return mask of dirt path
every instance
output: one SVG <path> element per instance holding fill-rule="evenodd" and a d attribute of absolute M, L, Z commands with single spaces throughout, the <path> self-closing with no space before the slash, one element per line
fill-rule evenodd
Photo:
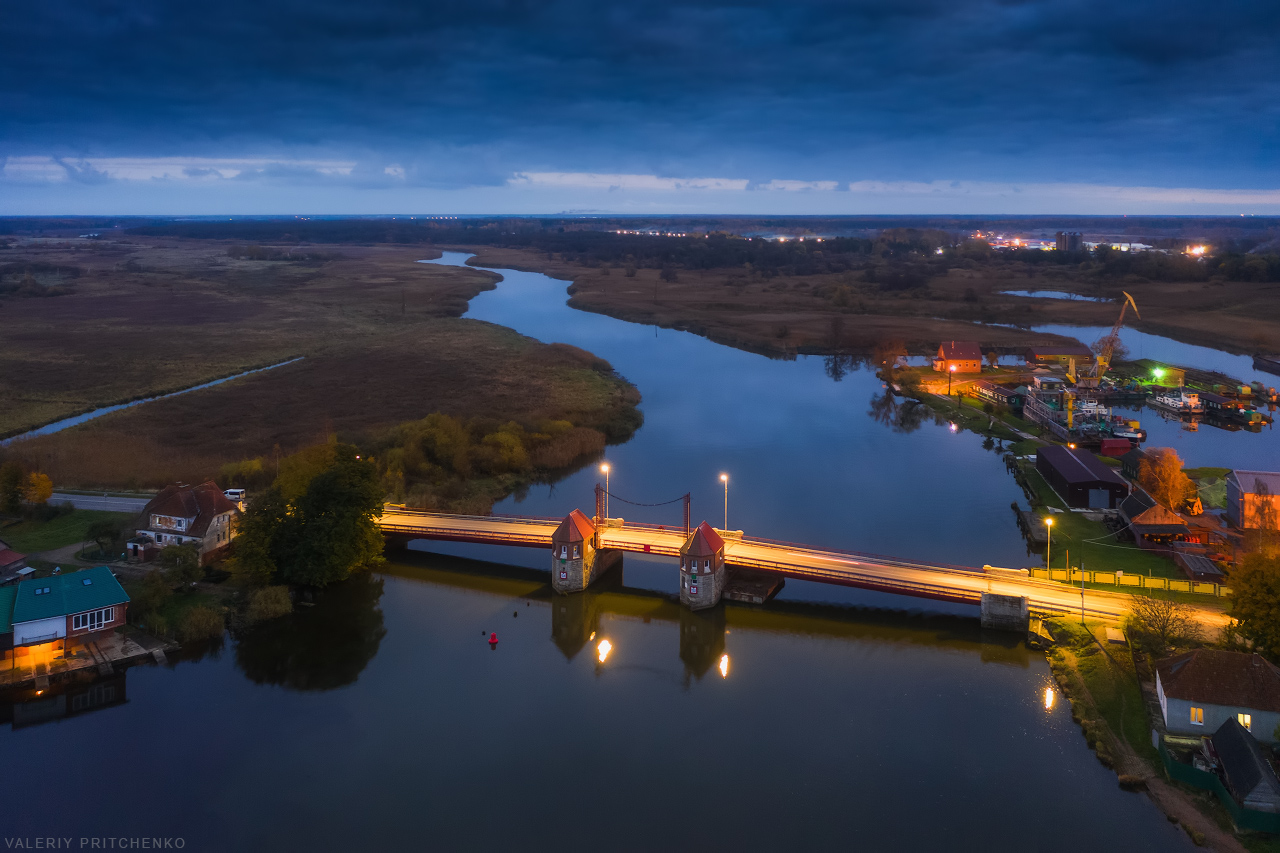
<path fill-rule="evenodd" d="M 1197 803 L 1187 794 L 1173 785 L 1136 754 L 1125 740 L 1111 731 L 1109 726 L 1104 726 L 1107 742 L 1114 756 L 1117 774 L 1141 778 L 1145 784 L 1147 795 L 1165 814 L 1186 828 L 1192 829 L 1203 835 L 1205 846 L 1219 853 L 1248 853 L 1247 849 L 1229 830 L 1225 830 L 1201 811 Z M 1098 719 L 1103 719 L 1078 667 L 1075 652 L 1060 647 L 1082 693 L 1078 698 L 1087 702 Z M 1113 666 L 1118 666 L 1106 648 L 1102 646 L 1101 651 Z"/>

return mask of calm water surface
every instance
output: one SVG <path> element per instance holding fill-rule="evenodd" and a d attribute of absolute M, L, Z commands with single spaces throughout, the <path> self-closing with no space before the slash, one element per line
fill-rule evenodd
<path fill-rule="evenodd" d="M 1013 636 L 980 632 L 969 608 L 948 608 L 859 591 L 792 582 L 768 608 L 726 606 L 698 616 L 674 604 L 675 570 L 669 562 L 633 559 L 602 590 L 565 598 L 549 593 L 542 552 L 434 546 L 439 553 L 400 552 L 379 577 L 357 577 L 283 620 L 165 667 L 137 667 L 109 681 L 0 698 L 0 747 L 11 806 L 1 813 L 6 836 L 183 836 L 191 850 L 512 849 L 779 849 L 851 847 L 875 850 L 1161 851 L 1194 849 L 1143 796 L 1119 791 L 1114 775 L 1096 762 L 1061 698 L 1046 710 L 1047 665 Z M 834 382 L 821 358 L 773 361 L 684 335 L 566 309 L 563 282 L 504 270 L 505 282 L 473 300 L 471 315 L 547 340 L 574 343 L 608 359 L 644 392 L 645 425 L 631 442 L 609 450 L 615 494 L 649 504 L 692 491 L 695 520 L 724 521 L 720 471 L 730 472 L 729 523 L 758 535 L 953 562 L 1027 564 L 1008 506 L 1020 494 L 982 439 L 886 405 L 876 377 L 858 370 Z M 594 468 L 500 506 L 499 511 L 554 515 L 591 507 Z M 613 503 L 614 515 L 677 524 L 680 508 L 641 509 Z M 613 646 L 601 663 L 599 641 Z"/>

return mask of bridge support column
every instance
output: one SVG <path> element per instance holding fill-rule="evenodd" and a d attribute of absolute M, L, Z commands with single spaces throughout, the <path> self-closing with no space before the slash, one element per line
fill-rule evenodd
<path fill-rule="evenodd" d="M 621 564 L 623 552 L 613 549 L 598 549 L 595 524 L 576 508 L 564 520 L 552 536 L 551 568 L 553 589 L 558 593 L 565 594 L 583 591 L 597 578 L 613 567 Z"/>
<path fill-rule="evenodd" d="M 983 593 L 981 597 L 981 624 L 983 628 L 1021 632 L 1025 633 L 1029 627 L 1029 612 L 1028 601 L 1025 596 L 1012 596 L 989 593 Z"/>
<path fill-rule="evenodd" d="M 713 607 L 719 603 L 726 584 L 725 549 L 724 540 L 705 520 L 688 538 L 681 549 L 680 568 L 681 587 L 680 596 L 681 602 L 695 610 Z"/>

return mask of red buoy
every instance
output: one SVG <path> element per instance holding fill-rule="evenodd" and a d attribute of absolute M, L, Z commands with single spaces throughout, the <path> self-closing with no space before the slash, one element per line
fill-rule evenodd
<path fill-rule="evenodd" d="M 491 644 L 496 644 L 498 641 L 496 632 L 492 632 L 490 635 L 489 642 Z"/>

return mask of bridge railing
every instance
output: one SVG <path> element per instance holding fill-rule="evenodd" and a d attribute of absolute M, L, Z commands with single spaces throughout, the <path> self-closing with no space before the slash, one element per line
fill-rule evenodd
<path fill-rule="evenodd" d="M 871 553 L 836 548 L 816 547 L 799 543 L 795 543 L 752 536 L 745 536 L 741 541 L 745 544 L 754 544 L 801 553 L 808 553 L 818 556 L 828 554 L 852 557 L 881 564 L 912 568 L 941 570 L 974 574 L 983 574 L 983 569 L 976 567 L 909 560 Z"/>

